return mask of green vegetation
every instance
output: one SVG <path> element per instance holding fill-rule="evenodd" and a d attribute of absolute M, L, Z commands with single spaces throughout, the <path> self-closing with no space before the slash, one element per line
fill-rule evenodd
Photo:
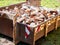
<path fill-rule="evenodd" d="M 60 2 L 56 0 L 41 0 L 41 5 L 44 6 L 52 8 L 60 7 Z M 0 6 L 5 6 L 13 4 L 20 3 L 25 1 L 27 0 L 0 0 Z"/>
<path fill-rule="evenodd" d="M 12 4 L 21 3 L 19 2 L 24 2 L 26 0 L 0 0 L 0 6 L 7 6 Z"/>
<path fill-rule="evenodd" d="M 41 5 L 44 6 L 52 8 L 60 7 L 60 2 L 56 0 L 42 0 Z"/>

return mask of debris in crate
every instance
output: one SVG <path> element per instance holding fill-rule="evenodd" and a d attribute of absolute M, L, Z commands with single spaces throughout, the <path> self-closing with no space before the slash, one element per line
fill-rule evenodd
<path fill-rule="evenodd" d="M 50 18 L 55 17 L 58 13 L 58 11 L 57 10 L 44 7 L 41 6 L 41 7 L 32 6 L 28 4 L 24 3 L 26 4 L 22 4 L 22 7 L 20 8 L 16 6 L 15 5 L 14 9 L 8 9 L 10 10 L 4 9 L 1 11 L 0 10 L 1 15 L 6 14 L 8 16 L 5 16 L 10 18 L 8 19 L 13 19 L 13 17 L 17 14 L 18 14 L 17 21 L 17 22 L 30 25 L 32 28 L 34 24 L 34 26 L 41 24 L 40 23 L 45 21 Z"/>

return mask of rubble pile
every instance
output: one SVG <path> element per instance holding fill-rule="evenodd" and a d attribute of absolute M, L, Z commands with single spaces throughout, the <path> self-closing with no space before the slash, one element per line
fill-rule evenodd
<path fill-rule="evenodd" d="M 6 10 L 9 8 L 3 9 L 4 10 L 0 11 L 1 15 L 5 15 L 6 14 L 8 18 L 13 19 L 14 16 L 17 15 L 18 15 L 17 20 L 17 22 L 24 24 L 26 24 L 32 27 L 34 26 L 32 25 L 36 26 L 40 24 L 42 22 L 47 21 L 47 20 L 52 18 L 56 16 L 57 15 L 59 15 L 59 11 L 55 9 L 52 9 L 40 6 L 41 7 L 32 6 L 28 4 L 22 4 L 21 8 L 20 8 L 16 6 L 15 5 L 14 9 L 12 9 Z"/>

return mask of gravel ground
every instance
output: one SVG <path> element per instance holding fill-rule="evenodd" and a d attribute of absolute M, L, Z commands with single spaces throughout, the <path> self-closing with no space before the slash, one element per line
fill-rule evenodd
<path fill-rule="evenodd" d="M 0 38 L 0 45 L 14 45 L 14 43 L 4 38 Z"/>

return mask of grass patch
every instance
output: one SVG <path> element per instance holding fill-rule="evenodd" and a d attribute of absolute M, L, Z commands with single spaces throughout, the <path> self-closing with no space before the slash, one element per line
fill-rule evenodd
<path fill-rule="evenodd" d="M 12 4 L 21 3 L 19 2 L 24 2 L 26 0 L 0 0 L 0 6 L 7 6 Z"/>
<path fill-rule="evenodd" d="M 51 8 L 55 8 L 60 7 L 60 2 L 56 0 L 41 0 L 41 5 L 44 6 Z M 0 6 L 8 6 L 9 5 L 18 3 L 26 1 L 27 0 L 0 0 Z"/>
<path fill-rule="evenodd" d="M 60 7 L 60 2 L 56 0 L 42 0 L 41 5 L 44 6 L 51 8 L 55 8 Z"/>

